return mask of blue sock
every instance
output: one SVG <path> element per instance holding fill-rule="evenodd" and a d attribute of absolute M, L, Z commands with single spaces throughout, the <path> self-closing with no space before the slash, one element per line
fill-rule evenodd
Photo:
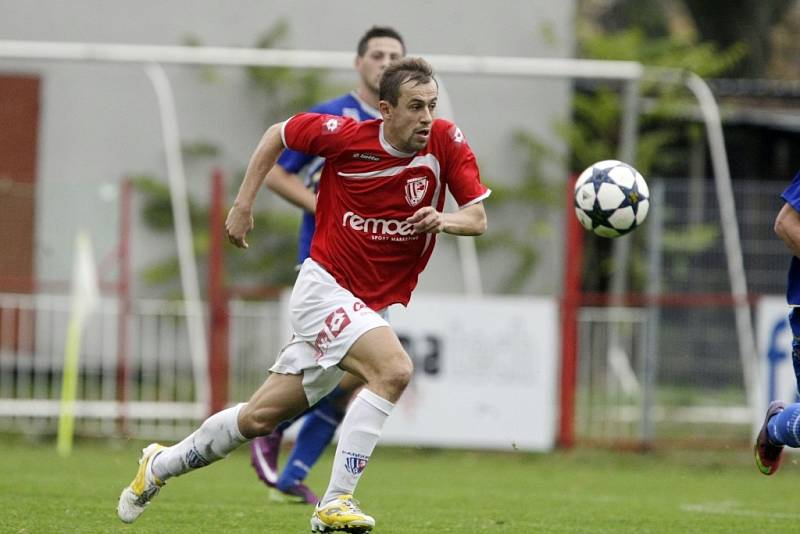
<path fill-rule="evenodd" d="M 282 422 L 277 425 L 273 431 L 274 432 L 283 432 L 289 427 L 300 417 L 304 414 L 300 414 L 298 417 L 288 420 Z"/>
<path fill-rule="evenodd" d="M 770 419 L 767 426 L 767 432 L 769 441 L 775 445 L 784 445 L 795 448 L 800 447 L 800 403 L 795 403 L 788 406 L 782 411 Z"/>
<path fill-rule="evenodd" d="M 345 413 L 334 408 L 334 400 L 342 395 L 338 387 L 333 392 L 324 398 L 312 408 L 305 419 L 297 437 L 296 443 L 276 484 L 278 489 L 285 491 L 305 479 L 309 470 L 316 462 L 332 439 Z"/>
<path fill-rule="evenodd" d="M 792 350 L 791 354 L 792 362 L 795 374 L 797 387 L 797 392 L 800 393 L 800 337 L 794 336 L 792 342 Z"/>
<path fill-rule="evenodd" d="M 313 412 L 317 407 L 326 402 L 331 404 L 341 398 L 346 392 L 336 385 L 335 389 L 313 406 L 307 409 L 290 419 L 284 421 L 278 424 L 272 432 L 284 432 L 293 424 L 307 415 Z M 337 415 L 339 423 L 343 417 L 344 413 L 342 413 Z"/>
<path fill-rule="evenodd" d="M 800 314 L 798 308 L 793 308 L 789 315 L 789 322 L 793 335 L 791 356 L 797 384 L 798 393 L 800 393 Z"/>

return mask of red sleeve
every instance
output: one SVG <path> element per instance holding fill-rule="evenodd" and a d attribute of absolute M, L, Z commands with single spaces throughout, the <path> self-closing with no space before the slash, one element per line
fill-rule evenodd
<path fill-rule="evenodd" d="M 284 145 L 290 149 L 308 154 L 318 155 L 328 158 L 339 153 L 347 146 L 358 127 L 358 122 L 351 118 L 332 115 L 312 113 L 300 113 L 287 120 L 282 126 L 281 134 Z"/>
<path fill-rule="evenodd" d="M 447 159 L 445 180 L 451 193 L 461 208 L 481 201 L 490 195 L 491 191 L 481 183 L 479 170 L 475 156 L 459 128 L 454 124 L 442 120 L 440 127 L 444 133 L 441 138 Z"/>

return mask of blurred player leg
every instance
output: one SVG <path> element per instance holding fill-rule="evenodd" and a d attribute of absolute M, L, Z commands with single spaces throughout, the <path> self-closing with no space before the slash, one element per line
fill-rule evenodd
<path fill-rule="evenodd" d="M 260 480 L 269 487 L 275 488 L 278 478 L 278 459 L 284 431 L 292 423 L 283 423 L 273 432 L 266 436 L 260 436 L 255 438 L 250 442 L 251 452 L 251 464 L 256 472 Z"/>
<path fill-rule="evenodd" d="M 305 502 L 309 504 L 316 504 L 319 499 L 315 493 L 305 485 L 304 481 L 310 469 L 324 450 L 332 438 L 341 419 L 342 415 L 337 415 L 329 396 L 323 399 L 312 408 L 303 420 L 295 445 L 280 475 L 270 496 L 272 500 L 279 502 L 286 500 Z"/>
<path fill-rule="evenodd" d="M 792 362 L 796 378 L 797 389 L 800 393 L 800 312 L 798 312 L 798 308 L 793 308 L 789 314 L 789 321 L 793 337 L 792 344 Z"/>
<path fill-rule="evenodd" d="M 256 437 L 250 442 L 251 450 L 251 463 L 259 478 L 266 485 L 271 488 L 275 488 L 279 478 L 279 471 L 278 467 L 280 450 L 284 433 L 291 425 L 310 414 L 314 408 L 310 409 L 287 421 L 280 423 L 276 429 L 268 435 Z M 317 502 L 315 499 L 312 504 Z"/>
<path fill-rule="evenodd" d="M 800 403 L 791 404 L 787 406 L 782 401 L 774 401 L 769 405 L 765 419 L 764 424 L 756 439 L 755 450 L 756 465 L 763 474 L 770 475 L 777 471 L 780 465 L 784 445 L 795 448 L 800 447 Z M 792 360 L 798 386 L 800 392 L 800 315 L 795 307 L 789 316 L 793 336 L 792 349 Z"/>
<path fill-rule="evenodd" d="M 770 475 L 777 471 L 780 466 L 784 443 L 781 439 L 783 432 L 778 433 L 778 426 L 781 426 L 777 420 L 779 416 L 785 413 L 785 404 L 781 401 L 772 401 L 768 407 L 762 427 L 757 437 L 754 449 L 755 455 L 755 461 L 758 468 L 764 475 Z M 793 405 L 799 407 L 800 409 L 800 405 Z"/>
<path fill-rule="evenodd" d="M 795 448 L 800 447 L 800 403 L 794 403 L 787 406 L 782 406 L 776 412 L 769 422 L 768 427 L 768 436 L 771 442 L 777 445 L 785 445 Z M 782 402 L 776 401 L 782 405 Z"/>

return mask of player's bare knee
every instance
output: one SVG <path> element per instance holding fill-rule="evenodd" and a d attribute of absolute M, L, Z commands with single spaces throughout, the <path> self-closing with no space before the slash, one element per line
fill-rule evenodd
<path fill-rule="evenodd" d="M 269 434 L 273 431 L 279 422 L 276 410 L 265 407 L 252 406 L 252 402 L 244 406 L 240 412 L 238 421 L 239 429 L 243 436 L 249 439 Z"/>
<path fill-rule="evenodd" d="M 408 370 L 398 370 L 384 378 L 384 387 L 395 394 L 393 395 L 398 397 L 406 388 L 410 381 L 412 371 Z"/>
<path fill-rule="evenodd" d="M 383 388 L 397 396 L 403 392 L 409 383 L 413 374 L 413 363 L 409 356 L 405 352 L 389 359 L 389 363 L 381 374 L 380 380 Z"/>

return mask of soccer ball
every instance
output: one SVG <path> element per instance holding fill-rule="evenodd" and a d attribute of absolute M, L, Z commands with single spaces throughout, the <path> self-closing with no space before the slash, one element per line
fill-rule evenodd
<path fill-rule="evenodd" d="M 574 199 L 575 211 L 578 219 L 585 228 L 602 237 L 613 238 L 626 234 L 642 224 L 646 217 L 649 209 L 649 189 L 641 174 L 628 164 L 615 160 L 605 160 L 593 164 L 581 173 L 575 184 Z"/>

